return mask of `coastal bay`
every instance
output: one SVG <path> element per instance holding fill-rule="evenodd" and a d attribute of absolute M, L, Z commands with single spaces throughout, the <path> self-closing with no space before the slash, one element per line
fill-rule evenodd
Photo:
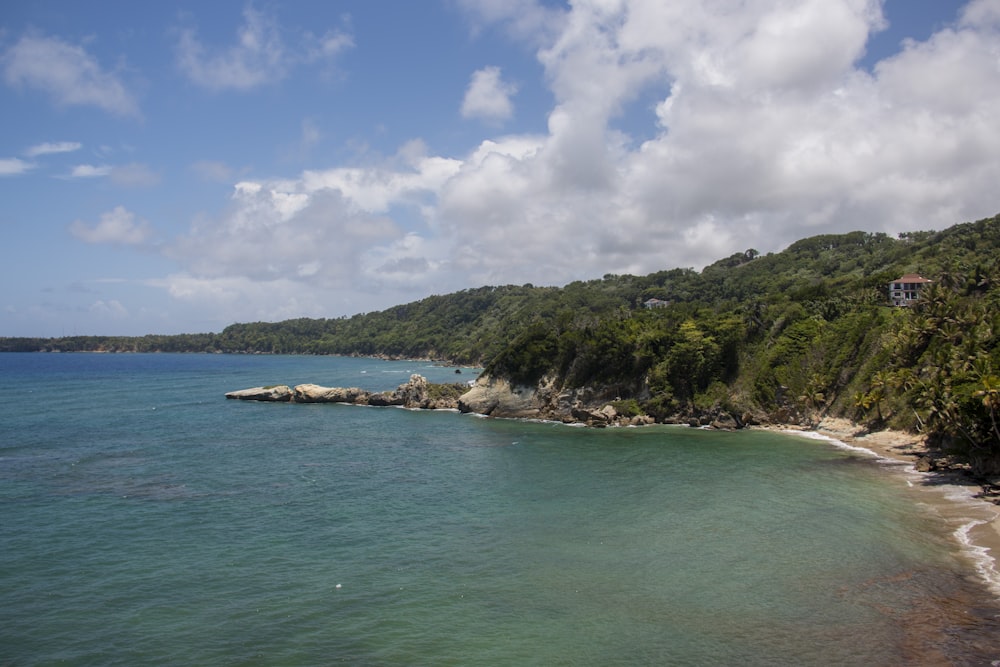
<path fill-rule="evenodd" d="M 1000 571 L 997 566 L 1000 549 L 1000 506 L 980 483 L 976 483 L 962 466 L 932 472 L 934 450 L 928 446 L 926 436 L 889 429 L 872 430 L 843 418 L 825 417 L 814 426 L 775 424 L 751 427 L 769 431 L 825 439 L 850 451 L 866 453 L 882 463 L 893 463 L 896 471 L 907 478 L 907 484 L 927 490 L 919 500 L 933 505 L 935 514 L 948 524 L 954 524 L 953 538 L 963 547 L 986 586 L 1000 597 Z M 542 414 L 575 425 L 598 426 L 641 426 L 653 424 L 649 419 L 621 418 L 611 405 L 567 408 L 570 403 L 580 404 L 572 395 L 547 399 L 551 405 L 547 412 L 532 390 L 515 390 L 505 383 L 497 383 L 487 378 L 467 383 L 468 392 L 460 396 L 462 384 L 428 384 L 426 378 L 416 374 L 392 391 L 374 393 L 355 388 L 323 387 L 313 384 L 298 385 L 293 389 L 287 386 L 263 387 L 227 392 L 226 398 L 269 402 L 330 403 L 404 407 L 412 409 L 459 409 L 488 416 L 493 413 L 507 419 L 538 419 Z M 443 391 L 449 393 L 446 399 L 430 398 L 431 392 L 440 397 Z M 561 413 L 550 407 L 560 403 L 564 405 Z"/>
<path fill-rule="evenodd" d="M 27 355 L 0 355 L 2 375 L 19 388 L 4 415 L 0 471 L 4 506 L 1 621 L 6 637 L 0 658 L 14 664 L 57 660 L 103 664 L 239 662 L 275 664 L 348 663 L 633 664 L 988 664 L 997 654 L 997 604 L 944 518 L 914 503 L 914 493 L 896 473 L 833 445 L 759 430 L 727 431 L 660 425 L 641 428 L 582 428 L 549 422 L 485 419 L 453 412 L 222 400 L 230 388 L 287 381 L 388 391 L 416 373 L 441 383 L 453 378 L 455 370 L 418 362 L 322 357 L 195 355 Z"/>

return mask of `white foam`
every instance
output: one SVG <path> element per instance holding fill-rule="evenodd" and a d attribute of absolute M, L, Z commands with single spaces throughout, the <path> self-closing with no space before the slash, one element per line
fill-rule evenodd
<path fill-rule="evenodd" d="M 972 559 L 978 573 L 993 593 L 1000 598 L 1000 574 L 996 567 L 996 560 L 991 556 L 989 548 L 973 543 L 969 533 L 978 526 L 989 523 L 990 521 L 974 519 L 963 525 L 954 531 L 954 535 L 962 545 L 964 550 Z"/>
<path fill-rule="evenodd" d="M 925 473 L 920 473 L 912 469 L 907 462 L 881 454 L 878 452 L 865 447 L 850 444 L 833 437 L 813 431 L 805 431 L 789 430 L 787 429 L 780 432 L 787 434 L 794 435 L 810 439 L 823 441 L 833 445 L 839 449 L 866 456 L 875 459 L 879 464 L 894 467 L 907 467 L 909 471 L 917 478 L 923 477 Z"/>

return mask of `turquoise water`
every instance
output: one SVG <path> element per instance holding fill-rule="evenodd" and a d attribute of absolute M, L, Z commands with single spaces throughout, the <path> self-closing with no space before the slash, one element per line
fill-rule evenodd
<path fill-rule="evenodd" d="M 906 485 L 878 466 L 828 445 L 766 432 L 723 433 L 672 427 L 597 430 L 389 408 L 227 402 L 224 392 L 264 384 L 311 382 L 378 390 L 394 388 L 416 371 L 435 381 L 468 380 L 474 375 L 416 362 L 289 356 L 0 354 L 0 376 L 6 389 L 0 420 L 0 665 L 830 665 L 985 664 L 1000 657 L 999 611 L 946 527 L 915 508 Z"/>

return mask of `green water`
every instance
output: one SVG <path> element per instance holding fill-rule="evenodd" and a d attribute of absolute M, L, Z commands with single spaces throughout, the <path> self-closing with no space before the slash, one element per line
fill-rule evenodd
<path fill-rule="evenodd" d="M 670 427 L 592 430 L 558 425 L 482 419 L 467 415 L 334 405 L 289 405 L 225 401 L 224 391 L 262 384 L 310 382 L 388 390 L 416 371 L 436 381 L 468 380 L 473 375 L 411 362 L 301 357 L 230 357 L 203 355 L 39 355 L 0 355 L 0 373 L 10 391 L 0 421 L 0 664 L 5 665 L 832 665 L 987 664 L 1000 657 L 996 606 L 945 526 L 914 507 L 910 490 L 888 470 L 828 445 L 765 432 L 725 433 Z"/>

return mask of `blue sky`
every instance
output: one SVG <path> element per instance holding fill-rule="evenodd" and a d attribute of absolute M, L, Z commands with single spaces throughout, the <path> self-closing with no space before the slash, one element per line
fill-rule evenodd
<path fill-rule="evenodd" d="M 230 322 L 348 315 L 485 284 L 560 284 L 615 273 L 642 274 L 672 267 L 699 267 L 750 246 L 766 253 L 817 233 L 937 229 L 1000 212 L 1000 0 L 622 0 L 262 1 L 164 2 L 13 0 L 0 7 L 0 337 L 219 331 Z"/>

